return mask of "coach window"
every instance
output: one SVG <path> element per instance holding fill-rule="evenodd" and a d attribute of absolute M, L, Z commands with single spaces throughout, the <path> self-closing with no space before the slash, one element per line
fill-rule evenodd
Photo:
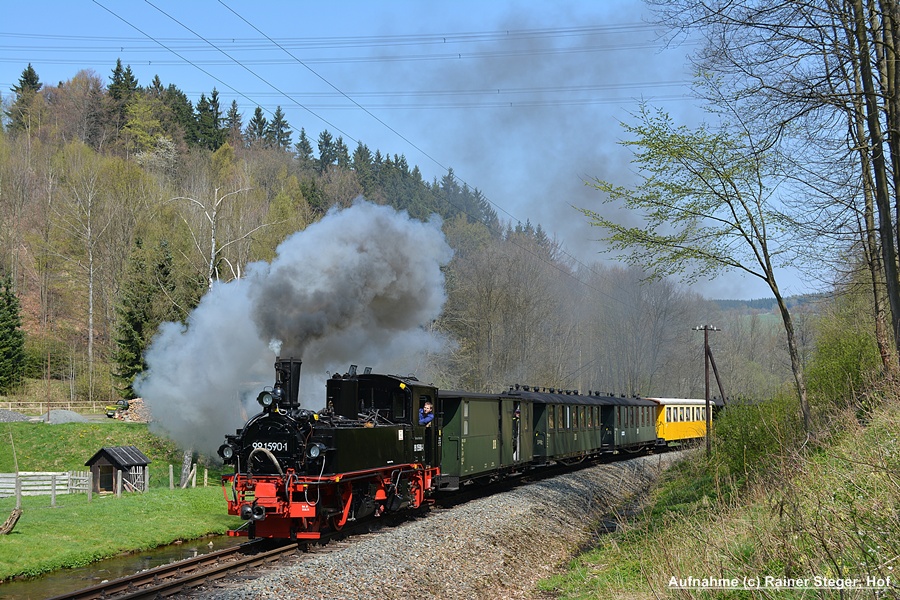
<path fill-rule="evenodd" d="M 576 429 L 579 427 L 579 421 L 578 406 L 573 406 L 572 409 L 573 428 Z"/>
<path fill-rule="evenodd" d="M 469 402 L 464 400 L 463 405 L 463 436 L 468 435 L 468 426 L 469 406 Z"/>
<path fill-rule="evenodd" d="M 555 418 L 554 420 L 555 412 L 555 406 L 550 404 L 548 412 L 548 430 L 553 430 L 555 427 Z"/>

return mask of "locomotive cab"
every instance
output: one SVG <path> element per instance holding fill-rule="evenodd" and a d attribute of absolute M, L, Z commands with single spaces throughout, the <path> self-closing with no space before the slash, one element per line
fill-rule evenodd
<path fill-rule="evenodd" d="M 441 416 L 436 387 L 420 383 L 413 375 L 405 377 L 365 373 L 359 376 L 352 367 L 346 375 L 336 374 L 328 380 L 325 413 L 332 413 L 343 418 L 362 420 L 368 429 L 381 431 L 355 436 L 357 451 L 350 452 L 353 458 L 339 459 L 338 470 L 365 468 L 365 465 L 353 463 L 380 459 L 375 455 L 382 450 L 375 444 L 386 443 L 393 447 L 390 453 L 402 452 L 411 462 L 423 464 L 427 467 L 438 467 L 440 460 L 440 424 Z M 429 401 L 434 407 L 435 420 L 427 427 L 419 425 L 419 410 Z M 395 430 L 389 441 L 385 428 Z"/>

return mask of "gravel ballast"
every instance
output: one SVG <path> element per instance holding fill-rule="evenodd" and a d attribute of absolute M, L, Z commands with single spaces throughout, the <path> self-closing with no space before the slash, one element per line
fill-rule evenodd
<path fill-rule="evenodd" d="M 587 468 L 574 473 L 519 487 L 511 491 L 469 502 L 449 510 L 434 511 L 425 518 L 411 522 L 298 564 L 261 573 L 258 578 L 209 589 L 205 597 L 220 599 L 278 598 L 365 599 L 436 598 L 527 598 L 535 596 L 535 582 L 552 574 L 556 568 L 590 540 L 598 521 L 623 507 L 638 494 L 645 492 L 662 471 L 679 459 L 681 453 L 669 453 Z"/>
<path fill-rule="evenodd" d="M 0 409 L 0 422 L 17 422 L 30 421 L 29 417 L 21 413 L 15 411 Z"/>
<path fill-rule="evenodd" d="M 48 413 L 44 413 L 41 417 L 42 421 L 52 424 L 77 423 L 84 423 L 88 422 L 88 419 L 75 411 L 59 409 L 61 410 L 50 410 L 48 419 Z"/>

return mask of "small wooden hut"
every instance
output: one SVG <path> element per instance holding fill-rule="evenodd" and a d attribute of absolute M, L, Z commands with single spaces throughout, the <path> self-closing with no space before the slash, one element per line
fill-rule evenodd
<path fill-rule="evenodd" d="M 109 492 L 116 492 L 116 484 L 120 472 L 123 491 L 133 491 L 142 492 L 147 490 L 149 481 L 149 468 L 150 459 L 134 446 L 122 446 L 118 447 L 103 447 L 84 464 L 92 471 L 93 491 L 98 493 Z"/>

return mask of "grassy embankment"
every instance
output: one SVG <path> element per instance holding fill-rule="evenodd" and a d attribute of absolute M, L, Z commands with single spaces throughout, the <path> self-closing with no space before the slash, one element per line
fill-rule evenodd
<path fill-rule="evenodd" d="M 686 462 L 671 470 L 645 505 L 641 516 L 624 524 L 619 532 L 599 537 L 596 547 L 573 559 L 565 572 L 542 582 L 539 588 L 560 598 L 805 598 L 820 597 L 871 598 L 900 597 L 900 405 L 895 400 L 867 413 L 847 411 L 836 414 L 814 439 L 797 439 L 794 423 L 756 420 L 744 439 L 729 446 L 720 440 L 711 458 Z M 743 586 L 745 576 L 764 591 L 691 589 L 681 590 L 670 588 L 671 578 L 688 578 L 737 578 Z M 765 409 L 745 408 L 721 425 L 732 434 L 765 413 Z M 810 586 L 817 589 L 774 589 L 778 583 Z M 887 584 L 883 590 L 859 589 L 876 577 L 876 587 Z M 847 579 L 856 579 L 857 589 L 844 589 Z M 772 443 L 769 449 L 758 443 L 765 438 Z M 747 458 L 736 461 L 742 451 Z"/>
<path fill-rule="evenodd" d="M 85 470 L 84 462 L 103 446 L 135 445 L 151 459 L 151 489 L 145 494 L 125 494 L 121 497 L 94 494 L 92 502 L 88 503 L 86 494 L 56 495 L 56 508 L 51 508 L 51 496 L 29 496 L 22 499 L 23 513 L 13 532 L 0 538 L 0 581 L 19 575 L 33 575 L 61 568 L 85 565 L 97 560 L 126 552 L 147 549 L 182 539 L 191 539 L 211 533 L 221 533 L 240 524 L 240 520 L 227 515 L 217 473 L 210 473 L 210 487 L 182 490 L 168 490 L 168 464 L 174 464 L 177 478 L 180 465 L 180 453 L 172 442 L 149 433 L 147 425 L 111 422 L 92 424 L 68 424 L 22 423 L 0 424 L 0 472 L 14 472 L 11 438 L 14 442 L 19 471 L 52 471 Z M 15 498 L 0 499 L 0 522 L 15 508 Z"/>

